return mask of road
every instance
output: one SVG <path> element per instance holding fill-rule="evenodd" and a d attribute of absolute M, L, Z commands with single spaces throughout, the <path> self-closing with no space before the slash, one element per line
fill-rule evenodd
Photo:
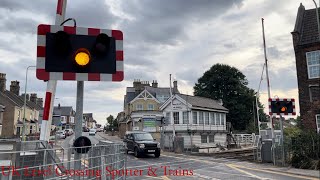
<path fill-rule="evenodd" d="M 299 180 L 303 179 L 318 180 L 318 178 L 301 175 L 290 174 L 279 171 L 270 170 L 270 165 L 259 164 L 233 159 L 220 158 L 197 156 L 193 156 L 163 152 L 159 158 L 155 158 L 152 154 L 141 158 L 135 158 L 131 152 L 127 157 L 127 167 L 128 175 L 126 179 L 131 180 L 141 180 L 162 179 L 167 180 L 210 179 L 212 180 L 233 179 L 245 180 L 258 179 L 293 180 Z M 105 140 L 100 135 L 88 136 L 88 133 L 83 133 L 83 135 L 89 137 L 93 144 L 99 143 L 99 140 Z M 72 143 L 74 138 L 70 137 L 69 136 L 63 144 L 67 142 Z"/>

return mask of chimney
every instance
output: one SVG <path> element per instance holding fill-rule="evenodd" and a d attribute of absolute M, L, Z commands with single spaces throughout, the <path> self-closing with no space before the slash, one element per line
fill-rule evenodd
<path fill-rule="evenodd" d="M 19 96 L 20 86 L 19 85 L 19 81 L 15 80 L 17 81 L 11 81 L 10 89 L 10 93 L 11 92 L 17 95 L 18 96 Z"/>
<path fill-rule="evenodd" d="M 37 98 L 36 104 L 37 104 L 42 107 L 43 107 L 43 98 Z"/>
<path fill-rule="evenodd" d="M 156 80 L 155 79 L 152 83 L 152 87 L 157 88 L 158 88 L 158 84 Z"/>
<path fill-rule="evenodd" d="M 37 99 L 37 94 L 36 93 L 32 93 L 31 95 L 30 93 L 30 101 L 34 103 L 36 103 Z"/>
<path fill-rule="evenodd" d="M 135 79 L 133 83 L 133 87 L 135 88 L 135 91 L 137 94 L 140 93 L 141 85 L 140 79 Z"/>
<path fill-rule="evenodd" d="M 0 73 L 0 92 L 4 92 L 6 89 L 6 74 L 4 73 Z"/>
<path fill-rule="evenodd" d="M 220 105 L 223 106 L 223 102 L 222 99 L 220 99 L 218 100 Z"/>
<path fill-rule="evenodd" d="M 173 80 L 173 92 L 176 93 L 178 92 L 178 87 L 176 79 L 174 82 Z"/>

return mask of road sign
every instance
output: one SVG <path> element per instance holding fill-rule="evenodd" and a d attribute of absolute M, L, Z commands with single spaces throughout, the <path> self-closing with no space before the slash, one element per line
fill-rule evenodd
<path fill-rule="evenodd" d="M 118 30 L 114 30 L 91 28 L 64 26 L 50 25 L 42 24 L 38 26 L 37 55 L 37 68 L 36 75 L 39 80 L 63 80 L 86 81 L 122 81 L 124 77 L 123 50 L 123 33 Z"/>
<path fill-rule="evenodd" d="M 269 101 L 269 115 L 282 115 L 280 116 L 287 115 L 296 115 L 295 106 L 295 101 L 294 99 L 278 98 L 270 98 Z"/>
<path fill-rule="evenodd" d="M 89 138 L 84 136 L 81 136 L 75 140 L 73 146 L 75 147 L 75 151 L 78 153 L 86 153 L 90 150 L 91 142 Z"/>

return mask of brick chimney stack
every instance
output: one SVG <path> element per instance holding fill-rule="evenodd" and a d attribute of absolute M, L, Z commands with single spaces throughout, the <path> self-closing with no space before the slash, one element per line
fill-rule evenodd
<path fill-rule="evenodd" d="M 35 93 L 31 93 L 30 96 L 30 101 L 36 104 L 37 102 L 37 94 Z"/>
<path fill-rule="evenodd" d="M 4 92 L 6 89 L 6 74 L 4 73 L 0 73 L 0 92 Z"/>
<path fill-rule="evenodd" d="M 176 93 L 178 92 L 178 85 L 176 80 L 174 81 L 173 82 L 173 92 Z"/>
<path fill-rule="evenodd" d="M 11 81 L 10 89 L 10 93 L 11 92 L 17 95 L 18 97 L 20 93 L 20 88 L 19 81 L 15 80 L 17 81 Z"/>
<path fill-rule="evenodd" d="M 155 79 L 152 83 L 152 87 L 157 88 L 158 88 L 158 84 L 156 80 Z"/>
<path fill-rule="evenodd" d="M 37 104 L 42 107 L 43 107 L 43 98 L 37 98 L 36 104 Z"/>

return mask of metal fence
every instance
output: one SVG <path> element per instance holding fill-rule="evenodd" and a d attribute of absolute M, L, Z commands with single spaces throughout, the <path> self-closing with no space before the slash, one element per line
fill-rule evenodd
<path fill-rule="evenodd" d="M 32 180 L 53 179 L 83 179 L 87 180 L 92 179 L 98 179 L 105 180 L 112 179 L 116 180 L 125 179 L 126 159 L 125 147 L 121 144 L 117 144 L 108 142 L 101 142 L 98 144 L 83 148 L 89 148 L 89 150 L 86 154 L 77 154 L 74 147 L 62 148 L 52 148 L 51 145 L 44 141 L 26 141 L 20 143 L 19 151 L 9 151 L 0 153 L 0 157 L 10 157 L 5 160 L 0 160 L 2 167 L 0 177 L 1 180 L 10 179 L 16 180 L 21 179 Z M 77 155 L 81 156 L 77 159 Z"/>

